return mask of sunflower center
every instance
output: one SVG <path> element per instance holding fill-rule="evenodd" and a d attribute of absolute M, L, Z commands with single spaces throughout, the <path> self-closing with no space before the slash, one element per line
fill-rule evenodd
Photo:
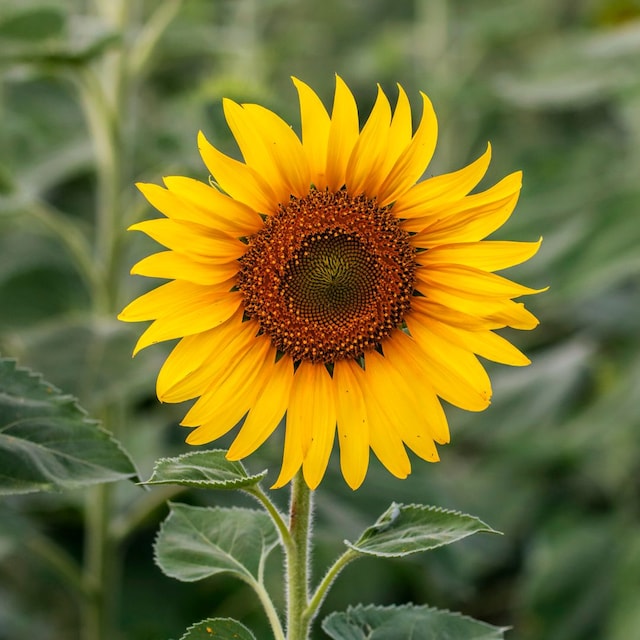
<path fill-rule="evenodd" d="M 414 252 L 407 233 L 402 230 L 389 208 L 378 208 L 374 199 L 363 196 L 351 197 L 343 190 L 336 193 L 312 190 L 305 198 L 291 200 L 265 221 L 265 227 L 249 239 L 249 246 L 241 261 L 239 287 L 244 296 L 245 312 L 257 320 L 263 332 L 269 335 L 276 348 L 294 359 L 329 363 L 341 358 L 358 358 L 367 350 L 375 348 L 400 324 L 409 308 L 415 269 Z"/>
<path fill-rule="evenodd" d="M 376 274 L 375 266 L 365 246 L 355 234 L 347 234 L 335 229 L 329 232 L 311 235 L 304 239 L 301 247 L 285 267 L 282 282 L 282 293 L 299 314 L 309 322 L 324 324 L 338 324 L 366 311 L 375 296 L 374 286 Z"/>

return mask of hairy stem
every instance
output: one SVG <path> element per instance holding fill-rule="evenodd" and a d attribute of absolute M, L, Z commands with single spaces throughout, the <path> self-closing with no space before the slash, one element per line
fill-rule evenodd
<path fill-rule="evenodd" d="M 273 632 L 275 640 L 285 640 L 285 637 L 281 622 L 276 609 L 269 595 L 262 582 L 255 581 L 247 582 L 253 589 L 256 592 L 266 614 Z"/>
<path fill-rule="evenodd" d="M 287 623 L 287 640 L 308 640 L 309 623 L 305 618 L 304 613 L 307 608 L 309 597 L 308 593 L 312 502 L 312 495 L 304 480 L 302 473 L 298 472 L 292 482 L 289 529 L 292 541 L 292 545 L 287 558 L 287 596 L 288 600 Z"/>
<path fill-rule="evenodd" d="M 358 557 L 358 553 L 349 549 L 341 555 L 330 568 L 316 589 L 306 609 L 303 614 L 303 619 L 307 626 L 311 624 L 327 594 L 331 586 L 338 575 L 350 562 Z"/>
<path fill-rule="evenodd" d="M 275 525 L 280 535 L 282 543 L 288 555 L 293 547 L 293 540 L 282 515 L 270 499 L 264 492 L 261 487 L 258 485 L 245 490 L 247 493 L 259 501 L 268 513 Z"/>

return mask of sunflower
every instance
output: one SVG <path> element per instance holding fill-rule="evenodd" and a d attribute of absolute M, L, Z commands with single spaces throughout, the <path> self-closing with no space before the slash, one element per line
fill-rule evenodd
<path fill-rule="evenodd" d="M 438 123 L 429 99 L 422 93 L 422 115 L 414 134 L 409 100 L 401 86 L 394 110 L 380 87 L 372 111 L 361 130 L 354 96 L 338 76 L 331 116 L 311 88 L 295 78 L 301 113 L 301 138 L 277 115 L 262 106 L 223 100 L 224 114 L 245 161 L 224 155 L 199 134 L 199 151 L 212 177 L 209 184 L 185 177 L 164 177 L 164 186 L 138 184 L 146 199 L 166 217 L 132 225 L 167 248 L 136 263 L 131 273 L 171 280 L 131 302 L 118 317 L 124 321 L 154 320 L 136 344 L 134 352 L 157 342 L 181 338 L 158 373 L 157 396 L 164 403 L 196 399 L 181 424 L 193 428 L 186 441 L 194 446 L 211 442 L 242 422 L 227 455 L 232 461 L 244 458 L 261 446 L 285 417 L 283 462 L 275 487 L 286 485 L 300 468 L 309 487 L 316 488 L 324 475 L 337 433 L 342 474 L 350 488 L 358 488 L 367 473 L 370 447 L 390 473 L 403 479 L 412 471 L 407 449 L 426 461 L 438 461 L 437 445 L 449 442 L 449 430 L 441 400 L 469 411 L 485 410 L 491 399 L 491 383 L 478 357 L 518 367 L 530 361 L 495 330 L 503 328 L 533 329 L 539 322 L 516 298 L 538 292 L 493 273 L 527 260 L 537 252 L 540 242 L 484 241 L 511 215 L 520 193 L 521 172 L 513 173 L 485 191 L 469 194 L 485 174 L 491 157 L 491 146 L 476 161 L 457 171 L 419 181 L 435 150 Z"/>

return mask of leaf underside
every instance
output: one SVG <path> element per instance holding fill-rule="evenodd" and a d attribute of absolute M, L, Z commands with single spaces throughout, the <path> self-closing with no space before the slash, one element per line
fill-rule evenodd
<path fill-rule="evenodd" d="M 157 564 L 166 575 L 187 582 L 197 581 L 220 573 L 230 573 L 249 583 L 257 581 L 261 565 L 280 540 L 278 533 L 269 516 L 265 512 L 243 508 L 199 507 L 181 504 L 172 504 L 170 514 L 162 525 L 155 544 L 155 556 Z"/>

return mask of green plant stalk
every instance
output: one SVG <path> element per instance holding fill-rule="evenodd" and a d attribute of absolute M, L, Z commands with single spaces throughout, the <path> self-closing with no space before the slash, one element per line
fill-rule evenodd
<path fill-rule="evenodd" d="M 25 538 L 23 543 L 26 550 L 32 555 L 39 558 L 44 563 L 56 572 L 56 573 L 67 585 L 71 587 L 75 596 L 80 599 L 86 598 L 86 595 L 81 568 L 75 559 L 64 549 L 48 537 L 37 532 L 35 532 Z"/>
<path fill-rule="evenodd" d="M 118 275 L 121 210 L 121 201 L 124 151 L 121 130 L 121 118 L 126 106 L 125 95 L 132 79 L 127 75 L 125 64 L 126 52 L 123 46 L 116 51 L 111 51 L 103 57 L 99 68 L 85 67 L 78 79 L 80 97 L 94 146 L 97 178 L 97 190 L 94 247 L 94 263 L 100 275 L 99 288 L 94 297 L 94 312 L 98 315 L 114 315 L 118 297 Z M 115 621 L 120 572 L 120 550 L 112 532 L 111 523 L 113 512 L 113 486 L 101 485 L 88 492 L 85 513 L 85 556 L 84 575 L 85 589 L 88 596 L 83 612 L 83 640 L 113 640 L 118 637 Z M 124 34 L 129 26 L 130 1 L 126 0 L 115 0 L 109 4 L 114 13 L 109 14 L 113 28 Z M 102 425 L 116 435 L 122 423 L 122 407 L 113 405 L 104 407 Z"/>
<path fill-rule="evenodd" d="M 287 559 L 294 557 L 296 553 L 296 550 L 292 536 L 280 512 L 268 496 L 262 489 L 259 484 L 244 491 L 259 501 L 271 518 L 279 533 L 283 548 Z M 262 561 L 260 563 L 258 581 L 256 584 L 251 584 L 260 599 L 271 625 L 275 640 L 286 640 L 281 623 L 272 601 L 265 589 L 263 579 L 264 565 Z"/>
<path fill-rule="evenodd" d="M 287 554 L 287 640 L 308 640 L 309 623 L 304 614 L 308 606 L 309 594 L 309 575 L 310 543 L 312 523 L 311 515 L 312 511 L 312 495 L 300 471 L 292 481 L 289 530 L 293 545 Z"/>
<path fill-rule="evenodd" d="M 146 23 L 142 25 L 134 42 L 132 43 L 128 62 L 129 69 L 132 76 L 139 77 L 143 74 L 154 50 L 160 38 L 173 20 L 181 8 L 183 0 L 164 0 L 164 2 L 158 4 Z"/>
<path fill-rule="evenodd" d="M 268 619 L 274 635 L 274 640 L 285 640 L 285 637 L 281 622 L 276 609 L 262 581 L 247 581 L 247 583 L 256 592 Z"/>
<path fill-rule="evenodd" d="M 111 509 L 112 485 L 106 484 L 97 486 L 87 493 L 85 512 L 85 531 L 84 590 L 87 597 L 82 612 L 84 640 L 110 640 L 114 638 L 112 616 L 115 593 L 113 588 L 114 568 L 116 561 L 114 557 L 115 548 L 109 534 L 109 516 Z"/>
<path fill-rule="evenodd" d="M 78 273 L 85 283 L 88 292 L 96 304 L 98 303 L 94 298 L 100 290 L 101 284 L 99 275 L 92 260 L 91 251 L 87 241 L 77 226 L 53 207 L 42 201 L 35 200 L 28 206 L 28 213 L 44 227 L 50 235 L 56 238 L 64 246 L 75 265 Z"/>
<path fill-rule="evenodd" d="M 286 553 L 290 554 L 293 548 L 293 540 L 281 513 L 262 489 L 259 484 L 245 490 L 248 494 L 258 500 L 268 513 L 275 525 L 280 535 L 281 540 Z"/>
<path fill-rule="evenodd" d="M 115 266 L 118 260 L 118 247 L 120 211 L 121 173 L 119 158 L 122 154 L 120 131 L 116 116 L 122 107 L 113 105 L 114 97 L 108 98 L 106 90 L 92 69 L 85 69 L 80 79 L 80 94 L 81 100 L 94 145 L 97 176 L 97 189 L 94 250 L 94 258 L 101 275 L 101 295 L 97 297 L 98 303 L 96 311 L 103 314 L 113 313 L 117 300 L 118 281 L 115 275 Z"/>
<path fill-rule="evenodd" d="M 350 562 L 359 557 L 358 553 L 351 549 L 348 549 L 337 559 L 327 572 L 322 580 L 316 589 L 303 614 L 303 621 L 306 625 L 310 626 L 335 579 L 338 575 Z"/>

